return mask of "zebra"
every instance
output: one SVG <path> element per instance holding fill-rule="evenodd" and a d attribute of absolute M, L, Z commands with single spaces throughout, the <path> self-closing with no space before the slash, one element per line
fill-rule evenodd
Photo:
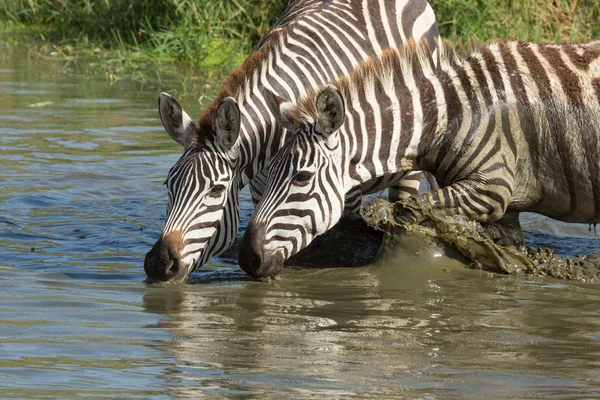
<path fill-rule="evenodd" d="M 274 115 L 282 126 L 296 131 L 270 163 L 266 190 L 249 223 L 240 244 L 239 259 L 241 268 L 253 277 L 277 275 L 285 261 L 335 224 L 343 210 L 346 191 L 366 180 L 407 170 L 420 169 L 432 173 L 440 186 L 440 190 L 409 197 L 404 217 L 419 224 L 427 213 L 461 215 L 483 223 L 518 224 L 518 213 L 529 211 L 567 222 L 595 224 L 600 221 L 600 40 L 578 44 L 539 44 L 511 41 L 474 45 L 463 54 L 446 41 L 439 45 L 440 62 L 437 68 L 430 62 L 426 44 L 409 43 L 399 51 L 388 50 L 379 57 L 368 60 L 351 74 L 317 90 L 313 90 L 294 104 L 265 90 L 265 95 Z"/>
<path fill-rule="evenodd" d="M 287 133 L 272 117 L 262 95 L 262 89 L 266 87 L 295 100 L 309 89 L 348 73 L 363 60 L 390 47 L 396 47 L 410 38 L 420 38 L 434 45 L 439 36 L 434 14 L 426 0 L 292 0 L 279 22 L 259 44 L 242 65 L 230 75 L 216 99 L 195 124 L 174 97 L 162 92 L 159 97 L 159 114 L 167 133 L 186 150 L 170 170 L 166 181 L 168 204 L 165 223 L 161 236 L 145 257 L 144 270 L 152 281 L 186 280 L 188 275 L 203 265 L 214 255 L 220 254 L 231 246 L 236 238 L 240 215 L 240 190 L 249 183 L 255 205 L 261 197 L 266 179 L 265 166 L 285 141 Z M 394 184 L 408 194 L 416 192 L 420 174 L 412 174 L 400 182 L 402 175 L 395 175 L 367 182 L 349 192 L 348 208 L 357 208 L 363 192 L 379 190 Z M 437 50 L 432 46 L 432 57 L 437 60 Z"/>

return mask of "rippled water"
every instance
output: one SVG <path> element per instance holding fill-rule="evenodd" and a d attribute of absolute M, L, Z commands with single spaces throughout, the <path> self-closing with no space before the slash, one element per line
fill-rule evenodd
<path fill-rule="evenodd" d="M 376 265 L 359 268 L 286 270 L 281 279 L 270 283 L 248 282 L 232 262 L 233 256 L 220 257 L 196 275 L 193 285 L 144 285 L 143 256 L 159 235 L 166 202 L 162 180 L 182 150 L 163 132 L 156 109 L 158 91 L 170 89 L 170 83 L 146 87 L 124 80 L 109 88 L 102 76 L 76 72 L 57 62 L 30 59 L 18 53 L 0 58 L 0 397 L 21 398 L 50 397 L 177 398 L 181 397 L 280 398 L 284 392 L 294 398 L 322 397 L 487 398 L 596 398 L 600 396 L 600 293 L 597 286 L 558 281 L 494 275 L 470 270 L 448 261 L 392 255 Z M 530 242 L 557 247 L 563 254 L 594 251 L 597 245 L 585 227 L 559 224 L 531 216 L 526 218 Z M 192 99 L 184 99 L 184 107 L 197 116 L 200 110 Z M 246 196 L 244 220 L 251 209 Z"/>

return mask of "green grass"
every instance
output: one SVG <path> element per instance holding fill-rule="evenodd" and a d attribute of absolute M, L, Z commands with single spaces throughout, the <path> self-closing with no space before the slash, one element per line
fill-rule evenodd
<path fill-rule="evenodd" d="M 39 39 L 36 52 L 41 56 L 63 57 L 69 63 L 83 56 L 91 60 L 89 64 L 94 72 L 106 74 L 109 83 L 125 75 L 144 80 L 148 70 L 156 74 L 167 64 L 176 65 L 189 75 L 201 76 L 203 81 L 220 82 L 228 72 L 242 61 L 254 45 L 277 19 L 287 4 L 286 0 L 0 0 L 0 39 L 15 41 L 20 31 Z M 442 36 L 453 40 L 515 38 L 532 41 L 579 41 L 600 37 L 600 1 L 590 0 L 429 0 L 436 13 Z"/>
<path fill-rule="evenodd" d="M 518 39 L 538 42 L 583 41 L 600 37 L 600 2 L 596 0 L 429 0 L 435 11 L 442 36 L 455 41 L 460 40 L 464 41 L 474 37 L 481 40 L 506 39 Z"/>
<path fill-rule="evenodd" d="M 255 0 L 229 0 L 225 1 L 211 0 L 0 0 L 0 19 L 34 27 L 36 31 L 42 31 L 45 40 L 62 46 L 69 45 L 79 48 L 88 47 L 117 50 L 123 53 L 129 51 L 142 51 L 159 60 L 176 62 L 182 65 L 197 69 L 217 66 L 232 67 L 242 61 L 252 47 L 267 31 L 285 6 L 284 1 Z"/>

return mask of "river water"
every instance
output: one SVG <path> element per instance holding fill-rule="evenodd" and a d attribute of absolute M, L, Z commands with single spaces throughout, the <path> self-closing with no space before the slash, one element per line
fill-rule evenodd
<path fill-rule="evenodd" d="M 545 398 L 600 398 L 600 293 L 598 286 L 548 279 L 496 275 L 472 270 L 444 259 L 389 256 L 375 265 L 357 268 L 287 269 L 281 279 L 268 283 L 250 281 L 238 270 L 232 255 L 216 259 L 194 276 L 194 284 L 145 285 L 142 259 L 160 233 L 167 198 L 161 181 L 182 150 L 163 131 L 156 109 L 158 92 L 177 86 L 176 81 L 144 85 L 124 79 L 109 87 L 104 76 L 63 66 L 65 62 L 30 58 L 23 52 L 0 55 L 0 398 L 201 398 L 279 398 L 286 394 L 293 398 Z M 598 245 L 584 226 L 558 224 L 529 215 L 525 225 L 530 244 L 552 245 L 564 254 L 594 251 Z M 197 117 L 200 111 L 194 98 L 183 98 L 184 107 Z M 252 205 L 245 194 L 243 220 L 247 220 Z"/>

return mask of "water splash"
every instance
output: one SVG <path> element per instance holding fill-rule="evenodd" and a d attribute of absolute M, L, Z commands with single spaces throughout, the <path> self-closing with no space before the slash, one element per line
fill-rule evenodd
<path fill-rule="evenodd" d="M 497 273 L 552 277 L 590 283 L 600 283 L 600 253 L 595 253 L 585 256 L 577 256 L 570 258 L 563 258 L 557 255 L 550 248 L 536 248 L 525 246 L 502 246 L 489 239 L 480 224 L 461 216 L 450 216 L 433 211 L 425 205 L 412 200 L 402 200 L 394 204 L 382 199 L 377 199 L 364 205 L 361 211 L 361 216 L 371 226 L 386 233 L 383 246 L 398 246 L 409 233 L 411 237 L 422 236 L 434 244 L 456 251 L 470 267 Z M 422 222 L 418 224 L 414 223 L 414 216 L 418 216 Z"/>

